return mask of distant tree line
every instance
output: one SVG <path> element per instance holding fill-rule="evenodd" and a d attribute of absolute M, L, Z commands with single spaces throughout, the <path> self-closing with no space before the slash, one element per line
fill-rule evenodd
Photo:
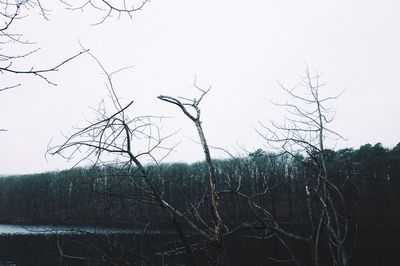
<path fill-rule="evenodd" d="M 142 192 L 137 180 L 133 180 L 119 168 L 111 167 L 79 168 L 66 171 L 25 175 L 5 176 L 0 179 L 0 221 L 4 223 L 33 223 L 78 224 L 132 225 L 132 221 L 143 223 L 149 221 L 157 225 L 158 210 L 143 201 Z M 393 219 L 399 212 L 385 212 L 399 204 L 400 186 L 400 143 L 392 149 L 384 148 L 379 142 L 376 145 L 366 144 L 357 149 L 325 150 L 328 165 L 332 178 L 357 185 L 349 188 L 346 194 L 352 204 L 359 204 L 360 207 L 354 215 L 361 218 L 360 222 L 365 222 L 384 217 Z M 247 157 L 215 161 L 221 193 L 240 181 L 243 191 L 249 194 L 259 193 L 268 190 L 258 201 L 269 206 L 275 216 L 291 222 L 296 217 L 296 222 L 301 221 L 304 205 L 304 191 L 306 184 L 306 177 L 311 174 L 310 169 L 287 156 L 269 153 L 259 149 Z M 154 176 L 163 176 L 158 181 L 164 197 L 180 209 L 190 209 L 193 201 L 209 200 L 202 198 L 206 187 L 206 165 L 202 162 L 192 164 L 180 163 L 166 163 L 150 168 Z M 231 201 L 222 207 L 226 216 L 234 224 L 246 218 L 246 204 L 241 203 L 240 199 L 228 194 L 221 197 L 232 197 Z"/>
<path fill-rule="evenodd" d="M 0 222 L 6 223 L 55 224 L 129 226 L 142 226 L 149 224 L 160 229 L 167 228 L 160 210 L 154 207 L 152 202 L 147 201 L 140 177 L 134 178 L 124 168 L 103 166 L 94 168 L 76 168 L 68 171 L 16 176 L 7 176 L 0 178 Z M 232 187 L 240 187 L 241 193 L 248 195 L 261 195 L 255 199 L 258 204 L 270 210 L 272 215 L 283 226 L 298 226 L 307 222 L 307 204 L 304 192 L 309 178 L 315 174 L 311 168 L 289 156 L 269 153 L 259 149 L 245 157 L 220 160 L 214 160 L 220 189 L 220 197 L 224 199 L 221 207 L 227 226 L 233 227 L 249 220 L 253 215 L 244 199 L 230 192 Z M 400 144 L 391 149 L 383 148 L 381 143 L 364 145 L 357 149 L 324 150 L 331 181 L 346 188 L 344 192 L 349 218 L 357 224 L 389 224 L 400 219 L 398 208 L 400 204 Z M 180 210 L 184 210 L 204 219 L 210 215 L 207 193 L 207 165 L 202 162 L 192 164 L 178 163 L 167 163 L 150 167 L 151 174 L 155 179 L 163 197 Z"/>

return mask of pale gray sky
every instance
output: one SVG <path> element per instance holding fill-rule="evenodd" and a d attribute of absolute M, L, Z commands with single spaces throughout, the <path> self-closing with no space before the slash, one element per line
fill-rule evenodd
<path fill-rule="evenodd" d="M 24 67 L 53 65 L 80 50 L 79 41 L 93 52 L 109 71 L 128 66 L 135 66 L 115 76 L 115 85 L 124 102 L 135 100 L 135 113 L 174 116 L 163 122 L 166 131 L 181 128 L 180 133 L 174 137 L 175 141 L 183 140 L 169 159 L 189 162 L 202 159 L 202 150 L 193 141 L 197 136 L 192 124 L 175 108 L 155 99 L 160 94 L 186 96 L 196 74 L 199 84 L 205 88 L 211 85 L 212 90 L 203 103 L 204 128 L 211 145 L 221 146 L 235 152 L 239 144 L 250 150 L 261 147 L 265 144 L 252 127 L 260 121 L 282 120 L 282 112 L 270 103 L 269 99 L 277 101 L 285 99 L 277 84 L 278 80 L 290 87 L 297 83 L 306 66 L 323 74 L 322 79 L 328 84 L 324 89 L 325 95 L 334 95 L 346 88 L 346 91 L 337 102 L 337 113 L 334 128 L 348 139 L 339 146 L 356 147 L 362 144 L 380 142 L 385 146 L 392 146 L 400 142 L 400 91 L 399 87 L 400 67 L 400 2 L 396 0 L 280 1 L 251 0 L 247 1 L 152 0 L 141 12 L 135 13 L 132 20 L 127 17 L 109 19 L 101 25 L 90 26 L 101 19 L 102 13 L 88 8 L 84 13 L 66 11 L 56 0 L 45 4 L 52 10 L 47 22 L 33 10 L 27 17 L 17 22 L 14 29 L 42 49 L 20 65 Z M 9 130 L 0 134 L 0 174 L 39 172 L 67 168 L 68 164 L 60 158 L 49 157 L 47 161 L 43 156 L 51 139 L 56 143 L 62 139 L 61 132 L 71 132 L 72 126 L 81 126 L 93 113 L 89 106 L 96 106 L 101 99 L 108 96 L 101 71 L 89 56 L 83 55 L 49 77 L 59 85 L 55 88 L 36 78 L 2 75 L 2 81 L 23 82 L 23 86 L 0 93 L 0 126 Z"/>

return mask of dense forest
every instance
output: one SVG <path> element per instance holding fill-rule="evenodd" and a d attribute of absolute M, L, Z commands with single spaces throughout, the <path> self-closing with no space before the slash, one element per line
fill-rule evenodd
<path fill-rule="evenodd" d="M 128 227 L 141 229 L 146 228 L 169 231 L 174 229 L 164 214 L 148 197 L 142 176 L 136 169 L 120 167 L 100 167 L 78 168 L 67 171 L 18 176 L 5 176 L 0 179 L 0 210 L 2 223 L 39 224 L 94 225 Z M 221 214 L 225 223 L 226 238 L 249 237 L 267 242 L 275 241 L 272 236 L 281 229 L 283 237 L 289 231 L 301 235 L 306 235 L 310 224 L 308 194 L 317 173 L 312 164 L 307 164 L 307 158 L 300 154 L 293 156 L 269 153 L 260 149 L 245 157 L 220 160 L 214 160 L 217 176 L 221 206 Z M 368 259 L 381 260 L 384 255 L 389 263 L 396 260 L 393 243 L 400 235 L 399 221 L 400 217 L 400 144 L 391 149 L 383 148 L 381 143 L 364 145 L 357 149 L 324 150 L 326 165 L 330 180 L 342 191 L 345 208 L 340 208 L 340 215 L 346 222 L 347 239 L 352 246 L 350 260 L 357 264 Z M 146 166 L 163 198 L 177 209 L 200 224 L 212 219 L 210 211 L 209 185 L 207 175 L 207 164 L 202 162 L 192 164 L 178 163 L 168 163 Z M 264 220 L 273 219 L 273 223 L 280 227 L 263 226 Z M 301 254 L 299 260 L 307 262 L 300 245 L 297 249 Z M 369 257 L 364 254 L 362 259 L 360 254 L 371 249 L 375 251 Z M 296 250 L 296 240 L 291 238 L 291 248 Z M 310 197 L 310 201 L 317 202 L 317 198 Z M 183 226 L 183 230 L 190 232 L 190 228 Z M 268 209 L 268 216 L 264 213 Z"/>
<path fill-rule="evenodd" d="M 140 189 L 140 176 L 133 177 L 119 168 L 111 167 L 89 168 L 77 168 L 66 171 L 16 176 L 5 176 L 0 179 L 0 200 L 1 222 L 8 223 L 52 224 L 127 225 L 131 226 L 134 222 L 157 224 L 158 209 L 143 201 L 144 193 Z M 346 193 L 352 204 L 357 204 L 354 215 L 360 218 L 359 222 L 367 222 L 373 220 L 394 220 L 398 212 L 394 211 L 399 204 L 400 186 L 400 143 L 392 149 L 386 149 L 379 143 L 374 145 L 368 144 L 362 146 L 358 149 L 326 150 L 328 165 L 332 178 L 337 178 L 339 182 L 353 184 Z M 260 202 L 269 206 L 274 216 L 290 221 L 301 217 L 304 203 L 304 190 L 311 171 L 307 167 L 286 156 L 281 156 L 258 149 L 247 157 L 215 161 L 220 188 L 227 191 L 234 185 L 241 181 L 241 188 L 247 195 L 268 191 L 262 195 Z M 201 162 L 193 164 L 177 163 L 167 163 L 156 166 L 149 166 L 151 173 L 157 181 L 165 198 L 180 209 L 190 209 L 192 203 L 203 200 L 207 188 L 206 163 Z M 234 225 L 240 221 L 246 213 L 238 198 L 227 194 L 222 197 L 232 197 L 229 205 L 223 205 L 224 213 Z"/>

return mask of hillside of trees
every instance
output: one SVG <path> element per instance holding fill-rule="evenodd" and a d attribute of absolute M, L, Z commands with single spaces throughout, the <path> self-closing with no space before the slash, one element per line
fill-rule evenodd
<path fill-rule="evenodd" d="M 154 229 L 169 230 L 173 229 L 165 218 L 165 214 L 147 198 L 141 174 L 134 169 L 110 167 L 103 166 L 94 168 L 77 168 L 67 171 L 18 176 L 7 176 L 0 178 L 0 219 L 1 223 L 35 224 L 95 225 L 142 228 L 149 227 Z M 302 234 L 308 232 L 305 228 L 309 223 L 306 191 L 317 174 L 312 166 L 301 162 L 308 161 L 300 154 L 294 156 L 280 155 L 266 152 L 260 149 L 243 158 L 233 158 L 215 161 L 222 215 L 229 234 L 254 237 L 259 236 L 258 231 L 266 231 L 257 222 L 261 218 L 260 210 L 268 210 L 276 223 L 282 228 Z M 384 148 L 381 143 L 364 145 L 357 149 L 324 150 L 330 180 L 342 190 L 346 207 L 342 214 L 348 222 L 348 238 L 355 248 L 350 250 L 354 252 L 353 261 L 359 259 L 356 255 L 374 247 L 374 259 L 385 257 L 395 259 L 396 255 L 390 240 L 400 236 L 399 220 L 400 219 L 400 143 L 392 149 Z M 195 164 L 175 163 L 167 163 L 156 166 L 148 166 L 149 172 L 160 191 L 162 197 L 181 212 L 197 221 L 210 219 L 210 202 L 206 163 L 200 162 Z M 250 198 L 241 195 L 252 195 L 251 200 L 261 207 L 259 211 L 249 207 Z M 311 201 L 319 201 L 315 197 Z"/>

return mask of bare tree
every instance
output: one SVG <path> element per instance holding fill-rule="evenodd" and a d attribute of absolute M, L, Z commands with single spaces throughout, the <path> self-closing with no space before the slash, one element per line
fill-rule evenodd
<path fill-rule="evenodd" d="M 195 99 L 191 100 L 186 98 L 177 98 L 169 96 L 160 95 L 158 98 L 163 101 L 173 104 L 180 108 L 185 115 L 195 124 L 203 150 L 208 169 L 209 182 L 211 197 L 211 206 L 214 228 L 213 237 L 216 245 L 217 255 L 217 264 L 221 261 L 221 265 L 229 265 L 229 260 L 225 250 L 222 244 L 222 239 L 223 233 L 222 231 L 224 223 L 220 211 L 220 199 L 217 187 L 217 181 L 215 168 L 211 156 L 208 144 L 202 127 L 201 112 L 199 105 L 204 97 L 210 90 L 203 90 L 197 86 L 195 81 L 194 86 L 200 93 L 199 99 Z M 194 110 L 195 114 L 192 114 L 190 109 Z"/>
<path fill-rule="evenodd" d="M 15 1 L 7 0 L 0 0 L 0 75 L 8 76 L 17 75 L 26 75 L 39 78 L 51 85 L 55 86 L 58 85 L 47 76 L 51 73 L 59 71 L 61 67 L 88 51 L 87 49 L 83 49 L 75 54 L 55 63 L 50 66 L 44 67 L 26 66 L 22 68 L 17 66 L 19 64 L 26 64 L 28 57 L 39 50 L 41 48 L 30 48 L 34 43 L 24 39 L 21 34 L 13 32 L 13 27 L 16 22 L 22 19 L 34 10 L 38 10 L 39 14 L 46 20 L 49 20 L 49 15 L 50 11 L 44 6 L 40 0 L 19 0 Z M 146 0 L 139 2 L 125 0 L 119 3 L 115 3 L 115 1 L 98 0 L 85 0 L 78 4 L 71 4 L 70 1 L 61 1 L 61 2 L 67 5 L 67 9 L 74 10 L 79 9 L 83 11 L 86 7 L 92 8 L 98 11 L 103 15 L 101 19 L 97 24 L 103 23 L 106 19 L 111 17 L 114 13 L 118 14 L 118 19 L 123 13 L 132 18 L 134 12 L 141 10 L 148 1 Z M 19 82 L 12 82 L 9 84 L 3 84 L 4 78 L 0 85 L 0 93 L 23 85 Z M 16 53 L 12 50 L 19 50 L 20 52 Z M 0 132 L 6 131 L 6 129 L 0 129 Z"/>
<path fill-rule="evenodd" d="M 102 18 L 97 22 L 92 25 L 102 24 L 104 22 L 115 14 L 119 18 L 124 15 L 125 15 L 132 19 L 133 17 L 133 13 L 137 12 L 142 10 L 145 5 L 151 1 L 147 0 L 125 0 L 121 1 L 105 0 L 83 0 L 78 3 L 71 3 L 67 0 L 59 0 L 67 6 L 67 9 L 74 11 L 79 10 L 83 12 L 87 9 L 94 9 L 98 11 L 102 14 Z"/>
<path fill-rule="evenodd" d="M 329 107 L 329 102 L 336 99 L 340 95 L 332 97 L 321 97 L 321 88 L 325 85 L 320 83 L 320 77 L 318 73 L 313 76 L 307 68 L 301 83 L 292 89 L 288 89 L 281 84 L 281 88 L 291 97 L 291 101 L 275 105 L 286 108 L 288 115 L 283 124 L 272 123 L 271 127 L 261 125 L 263 130 L 257 130 L 269 144 L 283 153 L 289 154 L 294 159 L 313 170 L 314 176 L 308 176 L 304 190 L 307 199 L 310 233 L 306 238 L 312 250 L 314 265 L 320 265 L 320 247 L 324 245 L 329 248 L 334 265 L 344 266 L 348 264 L 349 256 L 348 250 L 349 244 L 349 230 L 348 211 L 342 189 L 346 182 L 344 178 L 335 183 L 327 168 L 326 157 L 327 150 L 326 145 L 327 141 L 342 139 L 340 135 L 330 128 L 329 124 L 333 121 L 333 109 Z M 298 91 L 301 89 L 305 90 L 305 92 Z"/>
<path fill-rule="evenodd" d="M 26 45 L 30 47 L 33 43 L 26 40 L 19 33 L 14 33 L 12 28 L 16 21 L 24 18 L 26 12 L 28 12 L 32 9 L 38 9 L 44 19 L 48 19 L 47 15 L 48 11 L 44 8 L 39 0 L 21 0 L 15 1 L 5 0 L 0 2 L 0 76 L 27 75 L 37 77 L 43 80 L 47 83 L 55 86 L 57 84 L 48 78 L 48 73 L 59 71 L 60 68 L 72 60 L 78 57 L 88 50 L 82 50 L 75 54 L 51 66 L 42 68 L 30 66 L 31 67 L 22 68 L 15 66 L 20 63 L 24 63 L 29 56 L 39 50 L 39 48 L 25 49 Z M 21 86 L 21 82 L 12 82 L 9 84 L 2 79 L 0 86 L 0 93 Z M 22 52 L 17 53 L 9 51 L 18 47 Z M 0 132 L 8 131 L 5 129 L 0 129 Z"/>
<path fill-rule="evenodd" d="M 39 0 L 33 0 L 11 1 L 8 0 L 0 2 L 0 24 L 0 44 L 1 48 L 0 59 L 0 75 L 14 75 L 18 74 L 29 75 L 37 77 L 52 85 L 57 85 L 47 77 L 47 73 L 56 72 L 64 65 L 87 51 L 83 50 L 49 67 L 40 68 L 31 66 L 25 68 L 13 67 L 17 64 L 23 62 L 32 54 L 38 51 L 41 48 L 25 49 L 24 46 L 32 46 L 33 43 L 23 38 L 20 34 L 13 32 L 13 26 L 15 22 L 22 19 L 32 10 L 38 9 L 44 19 L 48 20 L 48 12 Z M 4 84 L 0 85 L 0 92 L 20 86 L 22 83 L 16 83 L 8 85 Z M 16 47 L 20 48 L 21 52 L 16 54 L 10 51 L 10 47 L 15 49 Z"/>
<path fill-rule="evenodd" d="M 31 75 L 42 79 L 52 85 L 57 85 L 47 77 L 47 73 L 58 71 L 64 65 L 88 50 L 83 50 L 49 67 L 40 68 L 32 66 L 22 69 L 14 66 L 20 61 L 24 60 L 30 55 L 38 51 L 40 48 L 27 49 L 20 48 L 20 53 L 15 54 L 8 51 L 10 46 L 15 49 L 19 44 L 24 46 L 33 44 L 31 41 L 25 40 L 21 34 L 13 32 L 12 28 L 17 21 L 22 19 L 34 10 L 38 10 L 39 14 L 46 20 L 49 20 L 50 11 L 44 6 L 40 0 L 20 0 L 16 1 L 2 0 L 0 4 L 0 74 L 4 75 L 7 74 L 20 74 Z M 91 8 L 103 15 L 99 22 L 94 24 L 101 24 L 107 19 L 112 17 L 116 13 L 118 18 L 125 14 L 133 19 L 133 13 L 141 10 L 149 2 L 148 0 L 138 1 L 119 1 L 95 0 L 84 0 L 79 3 L 71 3 L 69 1 L 59 0 L 66 5 L 68 10 L 83 10 L 87 8 Z M 20 86 L 20 83 L 6 85 L 0 85 L 0 92 Z"/>
<path fill-rule="evenodd" d="M 81 157 L 78 163 L 88 159 L 95 165 L 102 164 L 108 165 L 117 163 L 121 168 L 127 168 L 132 181 L 138 188 L 144 192 L 147 197 L 146 202 L 153 204 L 158 205 L 164 214 L 168 217 L 175 228 L 181 240 L 188 257 L 190 264 L 196 265 L 191 246 L 187 242 L 185 234 L 181 224 L 182 223 L 192 231 L 210 241 L 214 240 L 207 231 L 201 228 L 184 213 L 183 213 L 163 199 L 163 193 L 155 181 L 148 169 L 143 162 L 149 159 L 156 165 L 173 150 L 173 147 L 167 147 L 163 146 L 164 142 L 172 134 L 165 136 L 161 136 L 160 127 L 153 121 L 161 118 L 159 117 L 145 116 L 139 116 L 131 118 L 128 114 L 128 109 L 132 107 L 133 101 L 125 105 L 121 103 L 116 94 L 113 86 L 112 77 L 116 72 L 109 74 L 101 64 L 97 61 L 106 75 L 108 83 L 108 87 L 115 110 L 112 114 L 107 112 L 103 104 L 97 111 L 98 117 L 96 121 L 83 128 L 80 129 L 69 137 L 62 144 L 49 148 L 48 152 L 53 155 L 57 154 L 67 159 L 72 159 L 76 154 Z M 163 157 L 156 158 L 157 151 L 164 151 Z M 137 182 L 138 178 L 143 180 L 144 186 Z"/>
<path fill-rule="evenodd" d="M 131 118 L 128 114 L 128 109 L 132 107 L 133 102 L 123 105 L 116 95 L 111 78 L 116 72 L 109 74 L 99 62 L 99 64 L 107 77 L 109 92 L 115 109 L 114 113 L 108 113 L 103 105 L 97 110 L 98 116 L 97 120 L 68 137 L 65 142 L 49 149 L 49 154 L 57 154 L 69 159 L 79 154 L 81 161 L 89 159 L 95 164 L 108 164 L 117 162 L 120 167 L 129 169 L 131 179 L 146 195 L 145 201 L 158 206 L 163 213 L 167 216 L 176 230 L 182 244 L 182 248 L 163 251 L 160 255 L 175 256 L 183 252 L 187 255 L 188 261 L 191 265 L 197 265 L 195 252 L 204 255 L 216 265 L 229 265 L 229 260 L 223 242 L 223 221 L 220 210 L 220 199 L 217 184 L 216 172 L 200 120 L 200 103 L 209 90 L 205 91 L 196 86 L 195 87 L 200 93 L 199 99 L 190 100 L 182 98 L 178 99 L 168 96 L 159 96 L 159 99 L 176 105 L 195 123 L 201 142 L 208 168 L 211 213 L 213 229 L 209 224 L 198 212 L 198 208 L 204 201 L 205 194 L 199 202 L 194 204 L 188 210 L 180 210 L 166 201 L 163 197 L 164 193 L 148 169 L 143 162 L 145 158 L 150 158 L 155 165 L 159 164 L 162 159 L 156 157 L 157 151 L 162 150 L 168 155 L 173 149 L 163 146 L 168 134 L 165 138 L 161 136 L 160 129 L 153 121 L 158 117 L 142 116 Z M 148 143 L 145 150 L 138 151 L 136 147 L 144 147 L 139 143 L 144 140 Z M 143 180 L 143 186 L 138 180 Z M 194 110 L 195 114 L 190 114 Z"/>

